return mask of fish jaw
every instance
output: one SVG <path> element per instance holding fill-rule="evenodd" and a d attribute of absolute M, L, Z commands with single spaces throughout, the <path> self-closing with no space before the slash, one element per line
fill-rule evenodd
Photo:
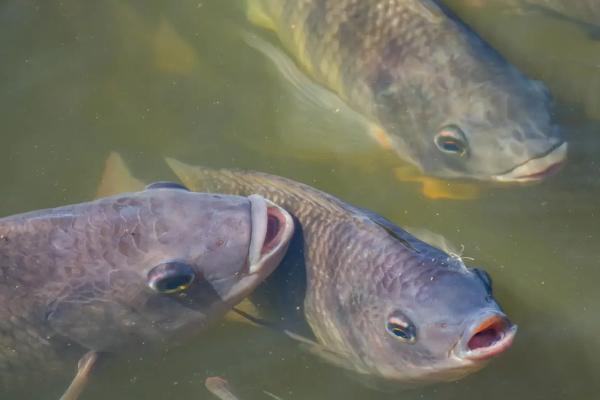
<path fill-rule="evenodd" d="M 284 256 L 294 232 L 294 221 L 291 215 L 284 209 L 258 195 L 250 195 L 252 229 L 246 269 L 234 278 L 235 282 L 229 289 L 223 299 L 230 307 L 240 302 L 247 296 L 266 278 L 273 272 L 280 263 Z"/>
<path fill-rule="evenodd" d="M 249 198 L 251 204 L 252 224 L 252 235 L 249 249 L 248 262 L 248 267 L 249 275 L 257 274 L 264 275 L 269 274 L 279 263 L 283 257 L 294 231 L 294 222 L 290 214 L 284 209 L 258 195 L 251 195 Z"/>
<path fill-rule="evenodd" d="M 505 173 L 493 177 L 495 181 L 510 183 L 512 182 L 523 183 L 539 181 L 556 172 L 564 165 L 567 155 L 568 146 L 567 142 L 563 142 L 545 154 L 539 157 L 531 159 L 519 165 L 513 169 Z"/>
<path fill-rule="evenodd" d="M 493 312 L 481 316 L 470 325 L 465 332 L 462 338 L 457 344 L 453 350 L 453 355 L 460 360 L 469 363 L 480 363 L 488 360 L 506 351 L 513 343 L 517 330 L 517 325 L 512 324 L 503 313 Z"/>

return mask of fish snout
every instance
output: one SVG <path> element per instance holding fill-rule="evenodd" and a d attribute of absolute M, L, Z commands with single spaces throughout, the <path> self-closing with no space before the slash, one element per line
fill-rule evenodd
<path fill-rule="evenodd" d="M 252 195 L 248 197 L 251 204 L 251 224 L 252 222 L 251 238 L 248 257 L 248 274 L 265 273 L 269 273 L 278 265 L 286 251 L 294 230 L 294 224 L 293 219 L 289 213 L 284 209 L 258 195 Z"/>
<path fill-rule="evenodd" d="M 513 182 L 524 183 L 538 181 L 552 175 L 562 168 L 566 161 L 568 146 L 567 142 L 560 142 L 543 155 L 530 159 L 514 168 L 506 173 L 494 176 L 496 181 L 503 182 Z"/>
<path fill-rule="evenodd" d="M 494 312 L 477 319 L 466 331 L 462 339 L 458 344 L 456 350 L 457 356 L 466 360 L 477 361 L 481 361 L 489 359 L 507 350 L 513 343 L 517 328 L 503 313 Z"/>

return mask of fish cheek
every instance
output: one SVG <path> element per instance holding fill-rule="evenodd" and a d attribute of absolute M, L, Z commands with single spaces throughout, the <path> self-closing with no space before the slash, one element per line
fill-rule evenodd
<path fill-rule="evenodd" d="M 75 342 L 89 349 L 101 351 L 108 351 L 128 344 L 135 329 L 144 324 L 136 310 L 136 306 L 142 303 L 139 293 L 145 292 L 145 288 L 137 275 L 133 273 L 122 271 L 114 271 L 107 279 L 78 283 L 72 283 L 51 302 L 46 306 L 45 321 L 50 331 Z"/>

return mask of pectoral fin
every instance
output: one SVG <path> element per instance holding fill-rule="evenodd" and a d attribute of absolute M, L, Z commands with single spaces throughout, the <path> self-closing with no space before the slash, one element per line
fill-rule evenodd
<path fill-rule="evenodd" d="M 337 94 L 310 78 L 309 65 L 304 65 L 305 72 L 301 70 L 295 61 L 281 49 L 258 35 L 251 33 L 245 33 L 244 39 L 248 45 L 255 49 L 272 62 L 282 80 L 286 94 L 279 107 L 290 111 L 279 113 L 276 122 L 282 126 L 279 130 L 285 133 L 279 138 L 283 146 L 301 149 L 295 157 L 328 152 L 344 153 L 362 151 L 372 145 L 364 132 L 368 132 L 372 123 L 359 113 L 350 108 Z"/>
<path fill-rule="evenodd" d="M 83 356 L 79 361 L 76 375 L 67 389 L 60 399 L 61 400 L 77 400 L 88 383 L 93 368 L 97 361 L 99 354 L 94 351 L 90 351 Z"/>
<path fill-rule="evenodd" d="M 421 182 L 422 186 L 422 192 L 425 197 L 436 200 L 444 199 L 449 200 L 470 200 L 478 198 L 480 194 L 479 188 L 471 184 L 450 182 L 440 180 L 433 178 L 424 177 Z"/>
<path fill-rule="evenodd" d="M 208 377 L 205 381 L 205 386 L 208 391 L 221 400 L 239 400 L 239 398 L 233 391 L 227 380 L 223 378 L 215 376 L 216 377 Z"/>
<path fill-rule="evenodd" d="M 246 314 L 254 317 L 259 318 L 260 313 L 252 301 L 247 298 L 243 300 L 243 301 L 236 305 L 236 309 L 241 311 Z M 232 310 L 225 315 L 225 319 L 227 322 L 231 322 L 249 324 L 255 326 L 259 326 L 255 322 L 243 316 L 238 312 Z"/>
<path fill-rule="evenodd" d="M 449 181 L 439 179 L 422 175 L 412 166 L 403 166 L 394 169 L 395 176 L 398 180 L 406 182 L 414 182 L 421 185 L 421 191 L 424 196 L 430 199 L 439 200 L 470 200 L 478 198 L 480 194 L 479 188 L 473 184 Z"/>
<path fill-rule="evenodd" d="M 282 331 L 290 338 L 298 342 L 303 349 L 315 355 L 329 363 L 345 369 L 349 369 L 349 362 L 348 357 L 329 348 L 315 341 L 287 330 Z"/>

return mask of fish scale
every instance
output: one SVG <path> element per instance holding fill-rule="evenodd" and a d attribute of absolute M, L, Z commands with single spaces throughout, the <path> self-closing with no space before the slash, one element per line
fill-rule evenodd
<path fill-rule="evenodd" d="M 165 188 L 165 184 L 156 184 L 141 192 L 127 193 L 94 201 L 0 218 L 0 398 L 21 398 L 28 393 L 39 399 L 40 383 L 49 384 L 72 381 L 62 399 L 75 400 L 86 384 L 89 373 L 100 354 L 113 353 L 142 352 L 172 347 L 201 331 L 251 292 L 280 263 L 293 230 L 293 222 L 287 212 L 259 197 L 220 196 L 191 192 L 181 186 Z M 279 222 L 269 243 L 265 231 L 254 228 L 268 225 L 273 217 Z"/>
<path fill-rule="evenodd" d="M 490 288 L 481 277 L 483 273 L 467 268 L 460 259 L 417 239 L 399 227 L 373 212 L 354 207 L 331 195 L 304 184 L 280 177 L 257 172 L 209 168 L 189 165 L 167 158 L 167 163 L 187 186 L 196 190 L 243 195 L 256 192 L 288 210 L 298 222 L 298 230 L 288 253 L 275 273 L 251 297 L 262 315 L 251 315 L 255 320 L 271 316 L 274 321 L 286 321 L 283 329 L 297 339 L 294 329 L 305 329 L 305 325 L 289 319 L 298 317 L 308 325 L 309 333 L 316 341 L 300 340 L 313 352 L 338 365 L 370 379 L 407 383 L 456 379 L 482 367 L 483 363 L 473 361 L 461 354 L 476 351 L 495 353 L 511 344 L 515 329 L 493 299 Z M 484 350 L 470 349 L 467 344 L 469 337 L 476 334 L 483 321 L 491 318 L 490 341 L 483 343 Z M 423 337 L 410 344 L 405 343 L 388 330 L 390 325 L 410 338 L 413 329 Z M 441 323 L 450 328 L 447 332 L 439 332 Z"/>
<path fill-rule="evenodd" d="M 321 86 L 321 91 L 301 82 L 298 72 L 287 67 L 287 56 L 269 45 L 260 45 L 256 39 L 247 41 L 265 54 L 280 67 L 284 76 L 307 98 L 316 104 L 329 103 L 333 93 L 348 106 L 348 119 L 357 118 L 365 123 L 363 128 L 385 149 L 394 150 L 400 157 L 416 166 L 421 174 L 444 178 L 462 178 L 506 182 L 542 179 L 565 160 L 567 146 L 551 114 L 551 99 L 544 85 L 526 77 L 437 0 L 246 0 L 249 20 L 274 31 L 287 52 L 307 75 Z M 428 186 L 433 195 L 444 190 L 432 180 Z"/>

